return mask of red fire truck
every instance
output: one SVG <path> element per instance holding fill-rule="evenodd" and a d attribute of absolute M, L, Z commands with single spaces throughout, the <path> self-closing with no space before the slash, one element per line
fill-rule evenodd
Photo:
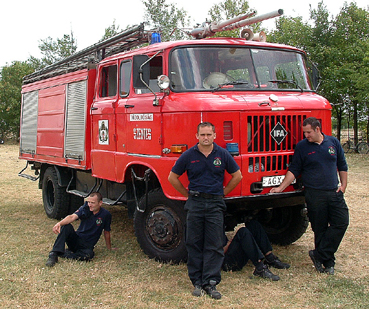
<path fill-rule="evenodd" d="M 217 136 L 216 143 L 229 150 L 240 167 L 243 175 L 242 182 L 225 199 L 227 206 L 225 217 L 227 231 L 252 218 L 258 219 L 264 226 L 272 242 L 286 246 L 301 237 L 308 225 L 301 181 L 291 184 L 282 194 L 270 194 L 270 189 L 281 182 L 291 160 L 295 145 L 303 138 L 302 123 L 305 118 L 314 116 L 321 120 L 324 132 L 331 132 L 331 106 L 327 100 L 316 94 L 317 78 L 316 70 L 307 60 L 304 52 L 294 47 L 265 42 L 265 33 L 254 35 L 250 29 L 242 29 L 240 38 L 208 38 L 216 32 L 248 26 L 262 20 L 281 15 L 284 11 L 280 10 L 259 16 L 244 15 L 221 23 L 206 23 L 188 33 L 196 38 L 184 41 L 160 42 L 159 34 L 144 30 L 143 24 L 131 28 L 107 40 L 80 51 L 70 57 L 25 77 L 22 92 L 20 158 L 28 161 L 27 165 L 18 175 L 38 182 L 47 216 L 59 219 L 74 211 L 92 191 L 102 192 L 105 204 L 125 206 L 133 219 L 136 236 L 141 247 L 147 255 L 158 260 L 178 262 L 187 259 L 184 242 L 185 226 L 184 198 L 167 182 L 168 174 L 178 157 L 197 142 L 195 136 L 197 124 L 206 120 L 215 124 Z M 151 40 L 152 44 L 134 48 Z M 181 180 L 188 184 L 185 174 Z"/>

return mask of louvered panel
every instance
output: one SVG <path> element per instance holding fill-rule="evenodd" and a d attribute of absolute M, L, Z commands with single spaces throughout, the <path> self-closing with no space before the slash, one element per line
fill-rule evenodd
<path fill-rule="evenodd" d="M 299 140 L 303 139 L 302 123 L 306 116 L 302 115 L 281 115 L 271 116 L 258 115 L 254 116 L 248 116 L 248 130 L 250 131 L 248 134 L 248 153 L 263 152 L 286 151 L 293 150 Z M 278 125 L 281 125 L 285 131 L 285 136 L 279 144 L 272 138 L 271 134 L 272 130 Z"/>
<path fill-rule="evenodd" d="M 67 105 L 65 145 L 65 152 L 64 154 L 65 158 L 70 158 L 77 159 L 81 161 L 84 160 L 85 154 L 85 136 L 86 114 L 86 108 L 87 100 L 86 96 L 87 82 L 86 80 L 68 84 L 67 93 Z"/>
<path fill-rule="evenodd" d="M 247 117 L 248 127 L 248 133 L 244 136 L 248 137 L 247 146 L 248 144 L 247 152 L 253 155 L 249 157 L 248 173 L 251 173 L 269 171 L 267 172 L 282 171 L 286 171 L 291 161 L 292 155 L 296 145 L 303 137 L 302 123 L 306 116 L 307 115 L 289 114 L 284 115 L 251 115 Z M 273 134 L 274 128 L 279 128 L 279 134 Z M 281 132 L 283 132 L 283 138 L 275 139 L 276 135 L 280 137 Z M 285 154 L 277 154 L 280 152 Z"/>
<path fill-rule="evenodd" d="M 36 153 L 37 139 L 37 131 L 38 109 L 38 91 L 31 91 L 33 92 L 24 93 L 23 96 L 22 119 L 21 124 L 21 137 L 20 142 L 21 140 L 20 151 L 22 153 L 29 153 L 34 154 Z"/>

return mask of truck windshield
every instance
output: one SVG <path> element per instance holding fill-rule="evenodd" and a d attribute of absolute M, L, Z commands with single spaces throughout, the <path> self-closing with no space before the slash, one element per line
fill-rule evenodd
<path fill-rule="evenodd" d="M 298 90 L 296 91 L 312 90 L 310 79 L 305 66 L 305 61 L 303 55 L 294 51 L 290 51 L 273 49 L 261 49 L 242 47 L 216 47 L 189 47 L 176 49 L 171 53 L 170 64 L 170 69 L 171 89 L 174 91 L 209 91 L 234 90 L 238 91 L 247 90 Z"/>

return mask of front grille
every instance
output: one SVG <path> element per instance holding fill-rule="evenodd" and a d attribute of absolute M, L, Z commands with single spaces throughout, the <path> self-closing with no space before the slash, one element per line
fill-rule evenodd
<path fill-rule="evenodd" d="M 259 115 L 247 117 L 248 125 L 248 145 L 247 149 L 248 153 L 256 153 L 284 151 L 293 151 L 296 145 L 303 137 L 302 123 L 306 116 L 304 115 L 273 115 L 271 116 Z M 279 144 L 272 138 L 271 132 L 278 123 L 282 125 L 287 133 L 284 139 Z"/>
<path fill-rule="evenodd" d="M 277 155 L 261 156 L 257 156 L 249 157 L 249 162 L 248 171 L 249 173 L 270 171 L 287 170 L 289 163 L 291 162 L 292 154 L 288 155 Z"/>
<path fill-rule="evenodd" d="M 296 145 L 303 137 L 302 123 L 306 116 L 304 115 L 266 115 L 247 116 L 248 126 L 247 138 L 248 136 L 247 151 L 249 155 L 248 170 L 249 173 L 267 172 L 274 171 L 286 171 L 290 162 Z M 281 128 L 278 123 L 283 127 L 283 138 L 275 140 L 270 133 L 276 126 Z"/>

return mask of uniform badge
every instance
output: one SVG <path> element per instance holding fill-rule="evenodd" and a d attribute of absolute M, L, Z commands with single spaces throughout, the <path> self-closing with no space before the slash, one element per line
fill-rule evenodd
<path fill-rule="evenodd" d="M 97 226 L 100 226 L 102 223 L 102 218 L 97 218 L 96 221 Z"/>
<path fill-rule="evenodd" d="M 336 153 L 336 151 L 334 147 L 332 146 L 331 145 L 328 149 L 329 154 L 331 155 L 335 155 Z"/>
<path fill-rule="evenodd" d="M 219 166 L 223 163 L 221 163 L 221 159 L 219 158 L 215 158 L 215 161 L 214 159 L 213 163 L 215 166 Z"/>

